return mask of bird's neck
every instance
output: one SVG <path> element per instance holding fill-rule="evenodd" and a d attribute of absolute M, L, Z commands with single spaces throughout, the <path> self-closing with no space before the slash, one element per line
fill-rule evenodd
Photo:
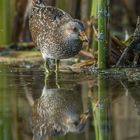
<path fill-rule="evenodd" d="M 72 47 L 73 46 L 82 45 L 82 43 L 79 39 L 75 39 L 71 40 L 70 38 L 65 38 L 65 42 L 67 45 Z"/>

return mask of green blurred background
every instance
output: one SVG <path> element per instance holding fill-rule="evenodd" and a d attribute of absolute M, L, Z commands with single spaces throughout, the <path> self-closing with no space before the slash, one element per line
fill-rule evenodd
<path fill-rule="evenodd" d="M 30 34 L 28 28 L 28 16 L 30 12 L 31 4 L 31 0 L 0 0 L 0 47 L 6 46 L 7 44 L 12 43 L 23 41 L 23 42 L 27 42 L 31 41 Z M 131 34 L 135 28 L 137 16 L 140 15 L 140 1 L 138 0 L 111 0 L 110 3 L 111 27 L 111 31 L 119 36 L 123 38 L 126 30 Z M 46 4 L 48 5 L 52 5 L 60 8 L 64 10 L 70 14 L 75 18 L 81 19 L 88 25 L 90 17 L 93 16 L 94 12 L 96 9 L 95 4 L 95 0 L 46 0 Z"/>

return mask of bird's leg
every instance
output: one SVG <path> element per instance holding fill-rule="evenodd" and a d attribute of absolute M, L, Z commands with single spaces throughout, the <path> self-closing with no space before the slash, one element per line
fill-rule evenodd
<path fill-rule="evenodd" d="M 45 88 L 47 85 L 47 81 L 49 77 L 49 74 L 47 73 L 45 73 L 44 84 L 45 82 Z"/>
<path fill-rule="evenodd" d="M 58 77 L 59 65 L 60 60 L 55 60 L 55 68 L 56 80 L 56 84 L 59 89 L 60 87 L 60 86 L 58 82 Z"/>
<path fill-rule="evenodd" d="M 57 73 L 59 70 L 59 66 L 60 60 L 55 60 L 55 72 Z"/>
<path fill-rule="evenodd" d="M 49 65 L 47 59 L 44 63 L 45 72 L 48 74 L 50 74 L 50 70 Z"/>
<path fill-rule="evenodd" d="M 56 82 L 55 80 L 57 88 L 61 88 L 60 87 L 58 80 L 58 72 L 54 73 L 56 74 Z"/>
<path fill-rule="evenodd" d="M 44 64 L 45 69 L 46 73 L 50 74 L 53 69 L 54 71 L 54 59 L 47 58 Z"/>

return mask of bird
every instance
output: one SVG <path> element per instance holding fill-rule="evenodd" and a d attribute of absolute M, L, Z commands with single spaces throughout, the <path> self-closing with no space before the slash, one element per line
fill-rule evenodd
<path fill-rule="evenodd" d="M 49 66 L 51 61 L 54 60 L 57 62 L 56 65 L 56 72 L 58 69 L 59 64 L 59 60 L 73 57 L 79 53 L 79 52 L 82 48 L 83 42 L 88 42 L 88 39 L 85 32 L 85 28 L 84 24 L 80 20 L 72 18 L 69 14 L 62 10 L 58 8 L 51 6 L 45 4 L 43 0 L 33 0 L 32 3 L 32 8 L 31 13 L 29 19 L 29 26 L 31 34 L 32 39 L 35 45 L 40 51 L 45 62 L 45 66 L 46 72 L 50 72 L 50 66 Z"/>

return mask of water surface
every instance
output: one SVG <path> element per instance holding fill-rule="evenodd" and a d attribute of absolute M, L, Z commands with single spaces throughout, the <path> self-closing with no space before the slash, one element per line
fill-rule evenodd
<path fill-rule="evenodd" d="M 85 140 L 139 140 L 140 138 L 140 81 L 124 78 L 107 77 L 103 75 L 70 74 L 59 73 L 58 80 L 54 74 L 50 75 L 49 77 L 45 76 L 44 71 L 39 66 L 27 67 L 20 67 L 0 64 L 0 140 L 54 140 L 78 140 L 76 139 Z"/>

